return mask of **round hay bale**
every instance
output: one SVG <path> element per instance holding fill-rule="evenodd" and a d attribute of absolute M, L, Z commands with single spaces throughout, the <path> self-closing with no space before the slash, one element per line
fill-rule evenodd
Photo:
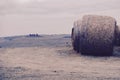
<path fill-rule="evenodd" d="M 73 49 L 76 51 L 78 51 L 78 29 L 79 28 L 75 27 L 73 29 L 72 39 Z"/>
<path fill-rule="evenodd" d="M 75 41 L 74 43 L 75 38 L 74 27 L 72 28 L 71 39 L 73 48 L 76 52 Z"/>
<path fill-rule="evenodd" d="M 80 36 L 81 40 L 80 39 L 81 47 L 81 52 L 82 54 L 95 55 L 103 56 L 108 55 L 112 55 L 113 51 L 113 49 L 115 38 L 115 32 L 116 22 L 114 18 L 106 16 L 91 15 L 87 15 L 83 17 L 81 31 L 81 38 Z"/>
<path fill-rule="evenodd" d="M 75 22 L 74 23 L 73 27 L 74 26 L 72 29 L 72 41 L 73 49 L 78 52 L 79 52 L 79 38 L 80 40 L 79 35 L 80 34 L 79 30 L 80 32 L 81 20 L 79 20 Z"/>
<path fill-rule="evenodd" d="M 116 39 L 115 37 L 115 46 L 120 46 L 120 29 L 119 31 L 120 28 L 117 24 L 115 31 L 116 32 L 115 35 Z"/>

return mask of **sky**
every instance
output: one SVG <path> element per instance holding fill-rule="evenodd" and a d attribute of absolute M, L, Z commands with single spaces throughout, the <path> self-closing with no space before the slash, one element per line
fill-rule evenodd
<path fill-rule="evenodd" d="M 83 15 L 90 14 L 102 15 L 111 16 L 115 18 L 117 21 L 119 26 L 120 22 L 120 4 L 119 6 L 120 0 L 0 0 L 0 37 L 3 36 L 11 36 L 20 35 L 24 35 L 32 33 L 45 34 L 69 34 L 71 33 L 71 29 L 73 26 L 74 21 L 75 21 L 82 18 Z"/>

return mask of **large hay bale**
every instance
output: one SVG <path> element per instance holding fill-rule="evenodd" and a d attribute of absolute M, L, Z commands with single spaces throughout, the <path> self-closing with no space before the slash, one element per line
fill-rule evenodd
<path fill-rule="evenodd" d="M 80 35 L 81 34 L 80 38 L 82 39 L 80 40 L 81 46 L 81 53 L 83 54 L 102 55 L 112 55 L 113 51 L 113 49 L 115 38 L 115 32 L 116 22 L 114 18 L 106 16 L 91 15 L 87 15 L 83 17 L 81 31 Z"/>
<path fill-rule="evenodd" d="M 71 38 L 73 49 L 76 50 L 75 46 L 74 43 L 75 45 L 74 40 L 75 37 L 74 32 L 74 26 L 72 29 Z"/>
<path fill-rule="evenodd" d="M 73 49 L 78 52 L 79 52 L 79 38 L 80 40 L 79 36 L 80 32 L 79 33 L 81 26 L 81 22 L 83 21 L 79 20 L 77 21 L 75 21 L 73 26 L 74 26 L 72 29 L 72 41 Z"/>
<path fill-rule="evenodd" d="M 115 44 L 116 46 L 120 46 L 120 26 L 117 25 L 115 31 L 116 32 L 115 35 Z"/>

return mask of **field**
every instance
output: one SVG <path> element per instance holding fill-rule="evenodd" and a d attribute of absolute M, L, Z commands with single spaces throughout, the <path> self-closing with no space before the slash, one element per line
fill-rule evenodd
<path fill-rule="evenodd" d="M 38 37 L 25 36 L 5 37 L 0 38 L 0 80 L 120 80 L 120 49 L 119 47 L 115 47 L 113 56 L 105 57 L 101 57 L 82 55 L 80 53 L 76 53 L 72 48 L 71 44 L 71 40 L 70 35 L 42 35 Z"/>

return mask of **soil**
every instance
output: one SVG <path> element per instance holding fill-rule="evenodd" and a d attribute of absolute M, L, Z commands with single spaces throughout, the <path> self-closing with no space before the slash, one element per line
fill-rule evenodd
<path fill-rule="evenodd" d="M 5 38 L 1 38 L 0 41 L 1 48 L 0 49 L 0 80 L 120 80 L 120 49 L 119 47 L 115 47 L 113 56 L 107 56 L 103 57 L 97 56 L 93 56 L 81 55 L 80 53 L 76 53 L 72 48 L 71 43 L 71 39 L 68 37 L 64 37 L 65 35 L 56 35 L 52 36 L 49 36 L 37 38 L 35 37 L 31 38 L 25 37 L 18 37 L 11 40 L 5 40 L 7 39 Z M 37 41 L 35 40 L 37 40 L 42 43 L 35 43 Z M 11 45 L 10 47 L 11 42 L 15 44 L 13 45 Z M 34 44 L 31 45 L 30 43 L 34 43 Z M 47 40 L 47 43 L 44 41 Z M 53 45 L 49 44 L 52 43 Z M 35 46 L 35 45 L 36 44 L 38 45 Z M 4 47 L 3 45 L 4 42 Z"/>

